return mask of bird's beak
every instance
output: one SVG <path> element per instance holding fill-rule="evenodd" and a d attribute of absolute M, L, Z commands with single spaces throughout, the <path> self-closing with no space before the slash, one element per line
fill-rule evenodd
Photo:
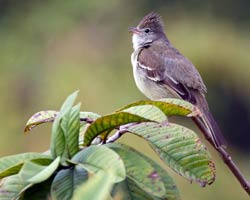
<path fill-rule="evenodd" d="M 130 30 L 128 31 L 135 34 L 139 34 L 141 32 L 135 27 L 131 27 L 127 30 Z"/>

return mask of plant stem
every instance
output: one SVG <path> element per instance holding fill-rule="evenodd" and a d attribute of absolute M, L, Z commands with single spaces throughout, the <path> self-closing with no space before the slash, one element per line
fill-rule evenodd
<path fill-rule="evenodd" d="M 89 123 L 89 124 L 93 123 L 94 120 L 90 118 L 80 118 L 80 121 L 83 122 Z"/>
<path fill-rule="evenodd" d="M 193 120 L 199 128 L 204 135 L 205 137 L 214 148 L 219 153 L 222 158 L 224 162 L 228 167 L 237 179 L 243 188 L 247 193 L 250 197 L 250 184 L 246 179 L 240 170 L 237 166 L 232 159 L 232 157 L 227 152 L 224 147 L 216 147 L 212 139 L 208 130 L 203 124 L 204 123 L 200 123 L 200 119 L 197 117 L 192 117 Z"/>
<path fill-rule="evenodd" d="M 116 141 L 118 139 L 124 134 L 129 131 L 126 129 L 120 129 L 122 130 L 117 130 L 117 132 L 113 135 L 107 139 L 106 143 L 112 143 Z"/>
<path fill-rule="evenodd" d="M 124 134 L 127 132 L 129 132 L 128 129 L 130 127 L 138 123 L 130 123 L 128 124 L 127 124 L 120 126 L 116 133 L 107 139 L 106 143 L 110 143 L 114 142 L 118 139 Z"/>

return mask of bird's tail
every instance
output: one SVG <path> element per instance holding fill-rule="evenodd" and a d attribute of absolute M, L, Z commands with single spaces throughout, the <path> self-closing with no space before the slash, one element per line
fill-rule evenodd
<path fill-rule="evenodd" d="M 208 123 L 211 130 L 216 136 L 215 138 L 216 142 L 218 145 L 219 146 L 224 146 L 222 147 L 226 148 L 226 141 L 224 136 L 221 131 L 221 130 L 218 125 L 216 121 L 211 113 L 212 112 L 207 111 L 209 112 L 205 113 L 206 118 L 209 123 Z"/>
<path fill-rule="evenodd" d="M 211 137 L 206 139 L 210 140 L 213 143 L 216 148 L 221 147 L 222 147 L 226 148 L 226 144 L 225 139 L 218 125 L 213 116 L 210 112 L 209 110 L 203 110 L 201 116 L 194 117 L 193 119 L 202 132 L 204 132 L 205 129 L 209 135 L 204 134 L 207 136 L 205 137 Z"/>
<path fill-rule="evenodd" d="M 196 91 L 193 91 L 193 95 L 195 96 L 196 104 L 196 105 L 200 110 L 202 115 L 194 117 L 193 119 L 196 124 L 207 138 L 209 141 L 213 143 L 215 147 L 222 147 L 226 148 L 226 141 L 218 125 L 210 111 L 206 100 L 204 95 L 203 95 Z M 206 133 L 203 132 L 206 131 Z"/>

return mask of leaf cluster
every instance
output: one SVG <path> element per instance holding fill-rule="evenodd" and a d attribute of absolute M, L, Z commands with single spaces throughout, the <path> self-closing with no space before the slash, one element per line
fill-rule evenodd
<path fill-rule="evenodd" d="M 152 148 L 167 166 L 191 182 L 197 182 L 202 186 L 213 183 L 215 179 L 215 166 L 207 149 L 194 132 L 186 127 L 169 122 L 167 117 L 176 115 L 191 117 L 197 115 L 197 108 L 187 102 L 176 99 L 164 99 L 157 101 L 141 101 L 130 104 L 110 114 L 103 116 L 90 112 L 80 112 L 80 104 L 74 105 L 77 95 L 77 91 L 68 97 L 59 111 L 42 111 L 37 113 L 30 118 L 25 128 L 26 133 L 37 125 L 48 122 L 53 122 L 51 136 L 50 150 L 44 153 L 27 153 L 4 157 L 0 159 L 0 200 L 13 199 L 75 199 L 93 199 L 97 200 L 108 199 L 158 200 L 162 199 L 177 200 L 181 198 L 177 187 L 173 180 L 163 167 L 151 159 L 127 145 L 118 143 L 116 140 L 124 134 L 130 133 L 142 138 L 148 142 Z"/>

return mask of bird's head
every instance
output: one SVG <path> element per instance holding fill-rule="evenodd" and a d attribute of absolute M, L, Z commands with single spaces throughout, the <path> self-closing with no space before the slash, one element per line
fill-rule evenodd
<path fill-rule="evenodd" d="M 134 49 L 150 45 L 153 42 L 161 38 L 166 38 L 165 34 L 164 33 L 164 26 L 163 21 L 160 15 L 156 13 L 152 12 L 153 13 L 150 13 L 143 18 L 136 27 L 133 27 L 129 28 L 129 31 L 133 33 L 133 45 Z"/>

